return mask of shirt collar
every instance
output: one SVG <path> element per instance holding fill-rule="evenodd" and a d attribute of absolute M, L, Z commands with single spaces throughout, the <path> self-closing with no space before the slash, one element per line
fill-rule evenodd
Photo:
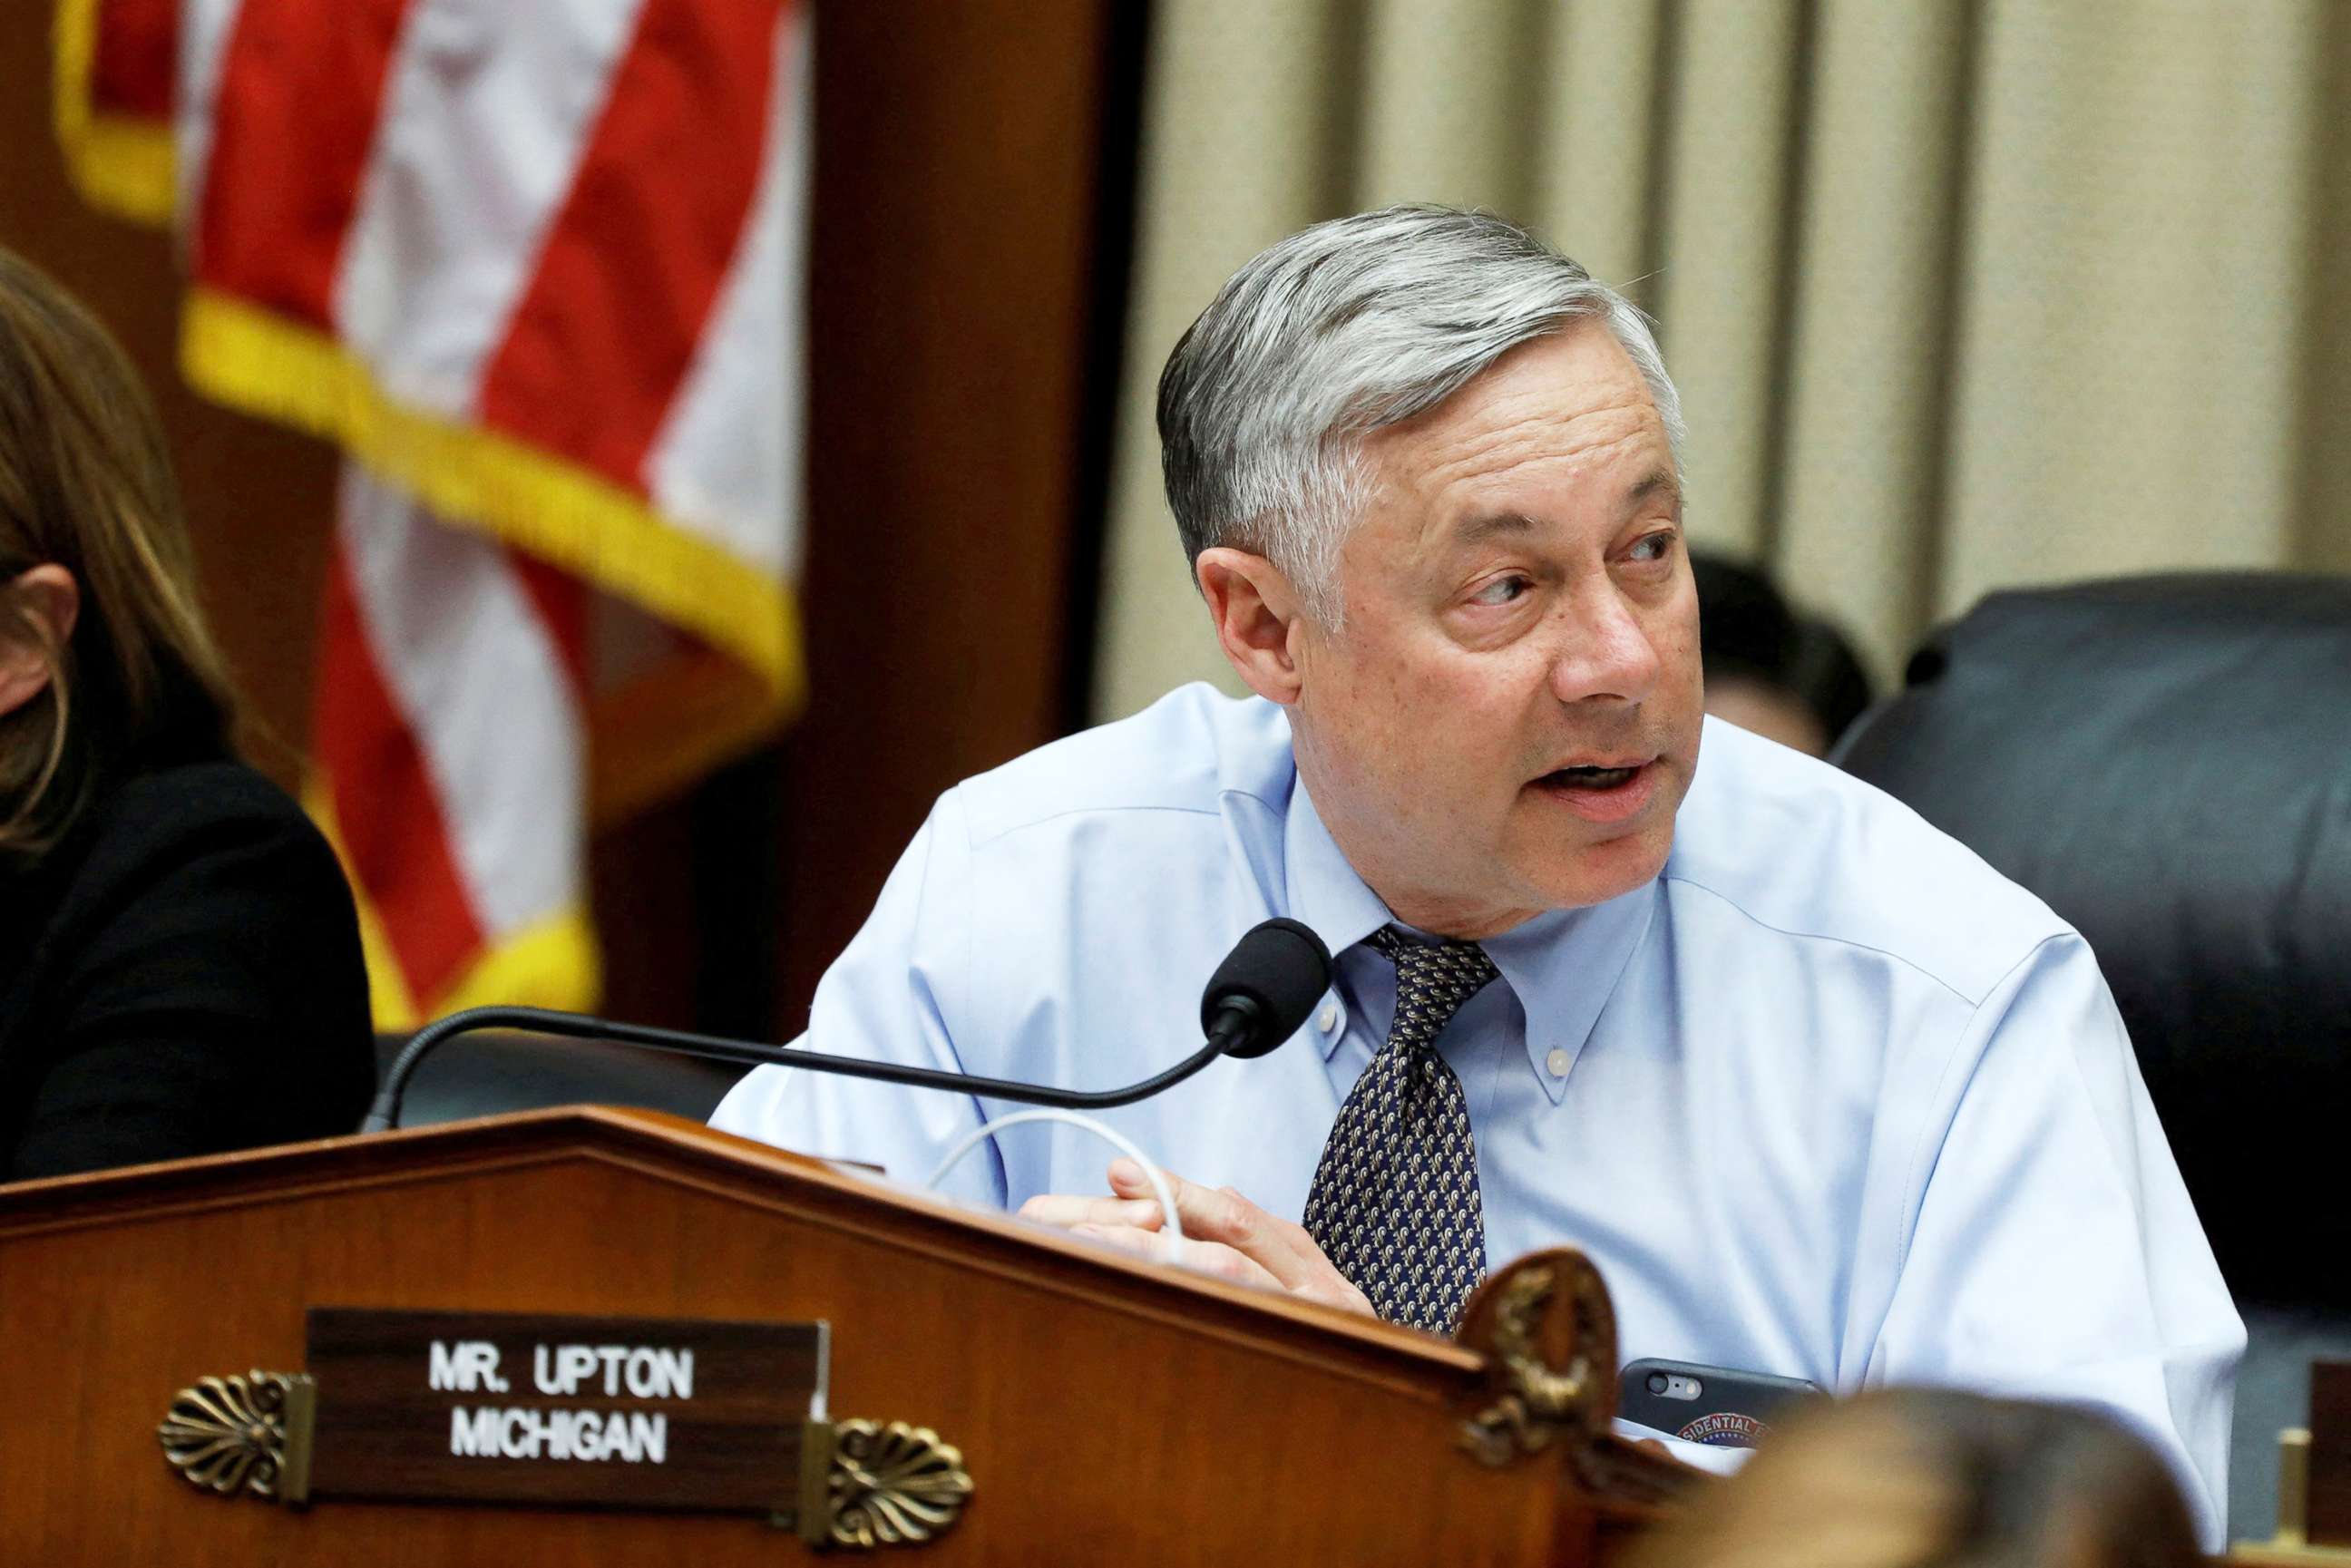
<path fill-rule="evenodd" d="M 1653 917 L 1658 884 L 1653 880 L 1627 894 L 1597 905 L 1549 911 L 1481 945 L 1520 1000 L 1526 1016 L 1526 1045 L 1531 1071 L 1556 1104 L 1564 1095 L 1568 1076 Z M 1560 1071 L 1552 1071 L 1550 1058 L 1554 1051 L 1566 1053 Z"/>
<path fill-rule="evenodd" d="M 1526 1042 L 1531 1070 L 1556 1104 L 1564 1095 L 1568 1073 L 1550 1071 L 1550 1053 L 1564 1051 L 1571 1070 L 1651 920 L 1658 885 L 1655 881 L 1599 905 L 1549 911 L 1482 945 L 1527 1015 Z M 1348 862 L 1325 826 L 1301 779 L 1294 786 L 1284 826 L 1288 912 L 1322 937 L 1334 958 L 1395 917 Z M 1332 1030 L 1321 1039 L 1326 1058 L 1338 1048 L 1339 1033 Z"/>

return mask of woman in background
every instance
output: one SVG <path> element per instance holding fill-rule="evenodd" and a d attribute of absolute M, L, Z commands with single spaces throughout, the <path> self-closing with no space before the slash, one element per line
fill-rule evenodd
<path fill-rule="evenodd" d="M 357 1126 L 372 1086 L 372 1044 L 352 901 L 329 849 L 291 800 L 232 753 L 230 686 L 196 606 L 189 545 L 156 416 L 128 361 L 102 329 L 51 280 L 0 248 L 0 1180 L 46 1176 L 347 1132 Z"/>
<path fill-rule="evenodd" d="M 1950 1392 L 1905 1389 L 1870 1393 L 1791 1418 L 1736 1476 L 1694 1497 L 1687 1513 L 1645 1542 L 1634 1568 L 2200 1568 L 2204 1562 L 2180 1490 L 2153 1449 L 2111 1421 L 2085 1410 Z"/>

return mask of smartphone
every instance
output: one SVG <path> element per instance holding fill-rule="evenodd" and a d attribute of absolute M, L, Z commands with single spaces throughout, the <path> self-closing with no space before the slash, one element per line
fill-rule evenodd
<path fill-rule="evenodd" d="M 1647 1358 L 1628 1364 L 1621 1375 L 1618 1415 L 1625 1419 L 1684 1440 L 1716 1447 L 1753 1448 L 1769 1431 L 1770 1424 L 1805 1402 L 1827 1396 L 1810 1381 L 1729 1368 Z"/>

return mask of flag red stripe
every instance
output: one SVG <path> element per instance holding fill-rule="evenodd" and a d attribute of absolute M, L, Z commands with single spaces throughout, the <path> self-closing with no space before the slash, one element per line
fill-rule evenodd
<path fill-rule="evenodd" d="M 634 35 L 612 73 L 603 110 L 502 344 L 486 370 L 479 405 L 486 423 L 636 488 L 645 457 L 688 365 L 734 253 L 757 186 L 765 144 L 776 33 L 788 7 L 743 0 L 645 0 Z"/>
<path fill-rule="evenodd" d="M 590 594 L 583 581 L 538 559 L 515 549 L 506 551 L 507 566 L 532 607 L 558 658 L 574 697 L 584 706 L 589 696 L 586 650 Z"/>
<path fill-rule="evenodd" d="M 99 7 L 94 57 L 91 63 L 90 97 L 95 112 L 167 122 L 172 116 L 175 95 L 176 58 L 180 0 L 104 0 Z"/>
<path fill-rule="evenodd" d="M 410 0 L 242 0 L 224 57 L 204 191 L 198 200 L 193 269 L 197 282 L 314 327 L 330 329 L 337 267 L 372 143 L 385 83 Z"/>
<path fill-rule="evenodd" d="M 313 725 L 314 747 L 329 787 L 350 873 L 377 912 L 384 936 L 419 1006 L 428 1009 L 480 951 L 486 936 L 454 860 L 446 821 L 416 737 L 393 699 L 378 664 L 343 549 L 338 543 L 327 574 Z"/>

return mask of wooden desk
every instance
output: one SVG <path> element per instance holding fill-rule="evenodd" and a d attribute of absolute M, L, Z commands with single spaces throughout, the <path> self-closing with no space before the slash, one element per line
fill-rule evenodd
<path fill-rule="evenodd" d="M 967 1507 L 930 1543 L 887 1548 L 889 1558 L 947 1563 L 1579 1564 L 1604 1559 L 1698 1474 L 1612 1437 L 1614 1327 L 1599 1278 L 1577 1253 L 1542 1253 L 1495 1274 L 1473 1301 L 1458 1343 L 1109 1253 L 1006 1218 L 886 1187 L 696 1125 L 652 1113 L 575 1108 L 0 1188 L 0 1329 L 7 1343 L 8 1396 L 0 1402 L 0 1534 L 13 1560 L 50 1565 L 318 1563 L 773 1564 L 808 1549 L 759 1517 L 318 1500 L 308 1509 L 198 1490 L 165 1462 L 157 1426 L 177 1392 L 204 1376 L 302 1369 L 311 1306 L 766 1321 L 831 1324 L 831 1414 L 928 1427 L 958 1449 L 973 1487 Z"/>

